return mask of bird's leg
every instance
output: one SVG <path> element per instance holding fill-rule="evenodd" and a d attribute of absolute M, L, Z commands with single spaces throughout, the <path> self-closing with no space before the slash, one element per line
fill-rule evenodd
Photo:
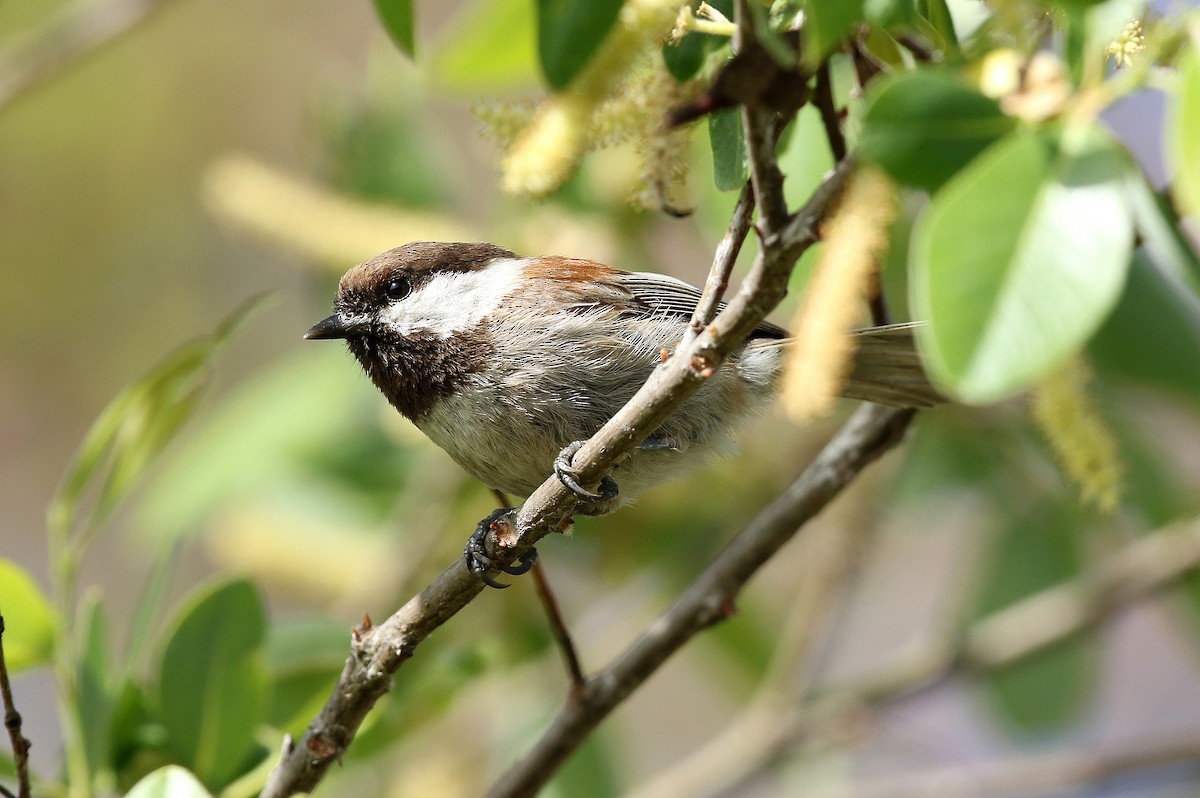
<path fill-rule="evenodd" d="M 554 473 L 563 484 L 581 501 L 592 504 L 601 504 L 608 503 L 615 499 L 619 493 L 616 481 L 609 475 L 605 475 L 601 480 L 598 486 L 598 492 L 594 492 L 587 489 L 578 481 L 578 473 L 571 464 L 573 458 L 586 441 L 575 441 L 564 448 L 554 461 Z"/>
<path fill-rule="evenodd" d="M 464 558 L 470 571 L 480 578 L 488 586 L 499 589 L 508 588 L 508 584 L 497 582 L 489 575 L 489 571 L 496 570 L 512 575 L 521 575 L 526 573 L 533 567 L 538 555 L 536 548 L 529 548 L 515 563 L 505 564 L 488 555 L 486 546 L 487 534 L 498 525 L 511 522 L 516 510 L 504 507 L 496 510 L 479 522 L 476 529 L 468 539 L 464 552 Z"/>

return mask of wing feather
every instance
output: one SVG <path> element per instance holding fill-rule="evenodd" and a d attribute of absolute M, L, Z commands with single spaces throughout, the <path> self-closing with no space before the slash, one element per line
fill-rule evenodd
<path fill-rule="evenodd" d="M 675 316 L 685 322 L 690 319 L 702 295 L 701 290 L 681 280 L 661 274 L 637 272 L 620 274 L 614 281 L 630 292 L 636 302 L 629 310 L 643 313 L 649 317 Z M 751 334 L 751 338 L 783 339 L 788 336 L 787 331 L 778 325 L 765 321 L 758 325 Z M 721 302 L 718 308 L 723 309 L 727 303 Z"/>

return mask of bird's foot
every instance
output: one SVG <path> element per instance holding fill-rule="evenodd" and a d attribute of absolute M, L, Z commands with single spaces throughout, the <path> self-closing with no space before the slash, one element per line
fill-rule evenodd
<path fill-rule="evenodd" d="M 593 504 L 606 504 L 612 502 L 619 494 L 617 483 L 610 475 L 605 475 L 601 480 L 598 486 L 598 491 L 594 492 L 587 489 L 578 480 L 578 473 L 571 463 L 574 456 L 584 445 L 585 441 L 574 441 L 561 451 L 554 462 L 554 473 L 563 484 L 581 501 Z"/>
<path fill-rule="evenodd" d="M 487 553 L 487 534 L 500 525 L 510 523 L 516 511 L 511 508 L 499 508 L 480 521 L 476 529 L 468 539 L 464 552 L 464 558 L 470 571 L 478 577 L 488 586 L 499 589 L 508 588 L 509 584 L 495 581 L 489 574 L 494 570 L 513 575 L 521 575 L 526 573 L 532 568 L 538 557 L 536 548 L 530 548 L 519 557 L 515 562 L 507 564 L 501 562 Z"/>

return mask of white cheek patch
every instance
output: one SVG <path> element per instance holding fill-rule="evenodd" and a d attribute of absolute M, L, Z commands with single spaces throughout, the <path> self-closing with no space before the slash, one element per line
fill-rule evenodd
<path fill-rule="evenodd" d="M 429 333 L 444 339 L 457 332 L 472 328 L 498 308 L 502 299 L 518 285 L 527 259 L 498 259 L 492 261 L 486 268 L 472 272 L 447 272 L 436 274 L 405 299 L 391 303 L 380 312 L 380 321 L 401 335 L 409 335 L 419 331 Z"/>

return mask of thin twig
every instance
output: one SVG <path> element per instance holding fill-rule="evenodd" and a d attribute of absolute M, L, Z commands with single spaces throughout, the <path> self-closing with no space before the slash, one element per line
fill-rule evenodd
<path fill-rule="evenodd" d="M 1157 741 L 1152 744 L 1125 744 L 1105 750 L 1086 749 L 1016 756 L 997 761 L 936 768 L 827 789 L 817 789 L 807 794 L 816 798 L 949 798 L 967 795 L 979 797 L 1060 793 L 1064 790 L 1097 784 L 1109 779 L 1138 771 L 1185 763 L 1200 763 L 1200 739 L 1195 734 Z"/>
<path fill-rule="evenodd" d="M 747 235 L 751 228 L 755 201 L 752 185 L 748 181 L 742 189 L 732 214 L 730 223 L 725 234 L 716 247 L 713 263 L 703 289 L 702 294 L 679 348 L 687 348 L 712 320 L 728 287 L 730 277 Z"/>
<path fill-rule="evenodd" d="M 911 53 L 914 59 L 919 62 L 930 63 L 938 60 L 938 53 L 931 49 L 928 44 L 915 35 L 910 33 L 903 33 L 898 36 L 896 41 Z"/>
<path fill-rule="evenodd" d="M 860 93 L 866 88 L 870 81 L 885 71 L 885 65 L 876 58 L 865 45 L 861 34 L 850 40 L 849 44 L 850 52 L 855 71 Z"/>
<path fill-rule="evenodd" d="M 846 157 L 848 151 L 842 127 L 842 120 L 833 98 L 829 60 L 822 62 L 817 71 L 813 98 L 813 102 L 820 114 L 831 153 L 835 163 Z"/>
<path fill-rule="evenodd" d="M 550 585 L 540 562 L 534 562 L 531 573 L 539 599 L 547 618 L 554 639 L 560 650 L 571 681 L 571 695 L 575 694 L 585 681 L 577 651 L 555 595 Z M 508 497 L 500 490 L 490 489 L 492 493 L 501 507 L 508 508 L 512 506 Z"/>
<path fill-rule="evenodd" d="M 899 442 L 915 411 L 868 405 L 859 410 L 792 485 L 752 521 L 658 619 L 614 661 L 589 679 L 581 696 L 563 706 L 540 739 L 488 791 L 490 798 L 533 795 L 604 718 L 697 633 L 732 615 L 736 598 L 750 577 L 867 466 Z"/>
<path fill-rule="evenodd" d="M 754 706 L 730 726 L 744 731 L 735 754 L 726 756 L 720 772 L 713 771 L 705 794 L 728 794 L 791 754 L 801 745 L 851 727 L 862 727 L 864 715 L 892 701 L 940 684 L 958 672 L 991 670 L 1021 661 L 1102 621 L 1141 598 L 1174 585 L 1181 577 L 1200 569 L 1200 519 L 1172 526 L 1139 540 L 1106 558 L 1091 572 L 1069 582 L 1046 589 L 977 621 L 961 637 L 936 639 L 911 648 L 851 684 L 831 688 L 800 703 L 781 701 L 772 706 L 773 713 Z M 978 794 L 973 790 L 950 790 L 947 795 Z M 660 798 L 665 793 L 648 793 L 642 798 Z"/>
<path fill-rule="evenodd" d="M 550 586 L 540 563 L 535 563 L 531 571 L 536 590 L 547 614 L 553 636 L 558 645 L 571 680 L 571 693 L 572 699 L 581 693 L 586 681 L 574 643 L 562 615 L 555 595 Z"/>
<path fill-rule="evenodd" d="M 843 189 L 852 168 L 849 157 L 827 176 L 800 214 L 789 219 L 782 191 L 782 177 L 775 162 L 772 112 L 757 110 L 745 117 L 756 201 L 761 210 L 763 245 L 742 285 L 716 319 L 680 353 L 657 367 L 636 394 L 574 455 L 573 464 L 582 485 L 594 485 L 709 379 L 785 295 L 795 260 L 815 242 L 814 230 Z M 392 677 L 425 638 L 480 594 L 483 586 L 460 558 L 390 618 L 352 642 L 352 651 L 332 694 L 298 743 L 288 740 L 261 796 L 275 798 L 312 791 L 349 745 L 370 708 L 390 688 Z M 520 557 L 541 538 L 559 529 L 574 505 L 574 497 L 557 477 L 550 476 L 502 527 L 488 537 L 489 555 L 504 563 Z"/>
<path fill-rule="evenodd" d="M 879 273 L 876 269 L 871 288 L 872 293 L 868 301 L 868 305 L 873 324 L 877 326 L 884 326 L 891 323 L 891 318 Z"/>
<path fill-rule="evenodd" d="M 820 114 L 831 153 L 835 161 L 840 161 L 846 157 L 848 151 L 842 127 L 842 117 L 836 107 L 832 92 L 832 82 L 829 61 L 825 60 L 817 69 L 813 101 Z M 882 326 L 892 323 L 878 268 L 876 270 L 872 282 L 868 304 L 873 324 Z M 867 80 L 871 76 L 860 73 L 860 80 Z"/>
<path fill-rule="evenodd" d="M 784 295 L 792 263 L 815 241 L 814 228 L 836 201 L 852 169 L 849 158 L 828 175 L 803 210 L 787 224 L 770 247 L 761 250 L 742 285 L 726 307 L 683 354 L 660 365 L 637 394 L 576 453 L 573 462 L 584 484 L 594 484 L 608 469 L 662 423 L 748 335 Z M 425 638 L 477 596 L 483 588 L 479 579 L 469 572 L 462 560 L 457 560 L 388 619 L 352 643 L 352 652 L 332 693 L 299 742 L 287 741 L 280 761 L 264 789 L 263 798 L 274 798 L 312 791 L 349 744 L 372 706 L 389 689 L 392 677 Z M 559 526 L 573 505 L 573 497 L 557 478 L 551 476 L 522 505 L 512 523 L 513 529 L 500 553 L 507 559 L 515 558 Z"/>
<path fill-rule="evenodd" d="M 1112 611 L 1165 586 L 1200 566 L 1200 520 L 1193 520 L 1141 539 L 1102 561 L 1096 568 L 1069 582 L 1034 595 L 972 626 L 963 642 L 959 660 L 963 666 L 973 668 L 995 668 L 1023 659 L 1032 653 L 1096 623 L 1109 615 Z"/>
<path fill-rule="evenodd" d="M 815 240 L 813 229 L 829 210 L 846 183 L 852 167 L 848 159 L 827 176 L 803 210 L 760 252 L 742 285 L 714 321 L 694 341 L 690 349 L 660 365 L 636 395 L 578 451 L 572 461 L 584 484 L 593 484 L 704 383 L 727 355 L 734 351 L 784 295 L 792 264 Z M 278 798 L 303 791 L 311 792 L 346 748 L 371 707 L 389 689 L 393 675 L 432 631 L 451 618 L 482 591 L 482 584 L 458 559 L 388 619 L 352 643 L 352 652 L 331 695 L 300 741 L 289 741 L 262 794 L 264 798 Z M 508 561 L 517 557 L 558 526 L 573 507 L 573 497 L 557 478 L 551 476 L 520 507 L 497 553 Z"/>
<path fill-rule="evenodd" d="M 865 90 L 870 81 L 883 72 L 884 67 L 867 48 L 861 34 L 850 41 L 849 46 L 860 93 Z M 892 322 L 881 280 L 880 271 L 876 268 L 868 304 L 873 324 L 881 327 Z M 820 74 L 818 76 L 817 92 L 821 91 Z M 832 95 L 829 102 L 832 108 Z M 831 149 L 834 144 L 831 138 Z"/>
<path fill-rule="evenodd" d="M 18 798 L 30 798 L 31 790 L 28 766 L 28 758 L 31 742 L 22 735 L 22 717 L 15 707 L 3 647 L 3 635 L 5 630 L 4 617 L 0 614 L 0 696 L 3 702 L 4 712 L 4 724 L 8 731 L 12 747 L 14 765 L 18 781 Z"/>
<path fill-rule="evenodd" d="M 78 0 L 61 10 L 38 30 L 17 37 L 0 52 L 0 111 L 31 90 L 114 41 L 148 18 L 171 0 Z"/>

